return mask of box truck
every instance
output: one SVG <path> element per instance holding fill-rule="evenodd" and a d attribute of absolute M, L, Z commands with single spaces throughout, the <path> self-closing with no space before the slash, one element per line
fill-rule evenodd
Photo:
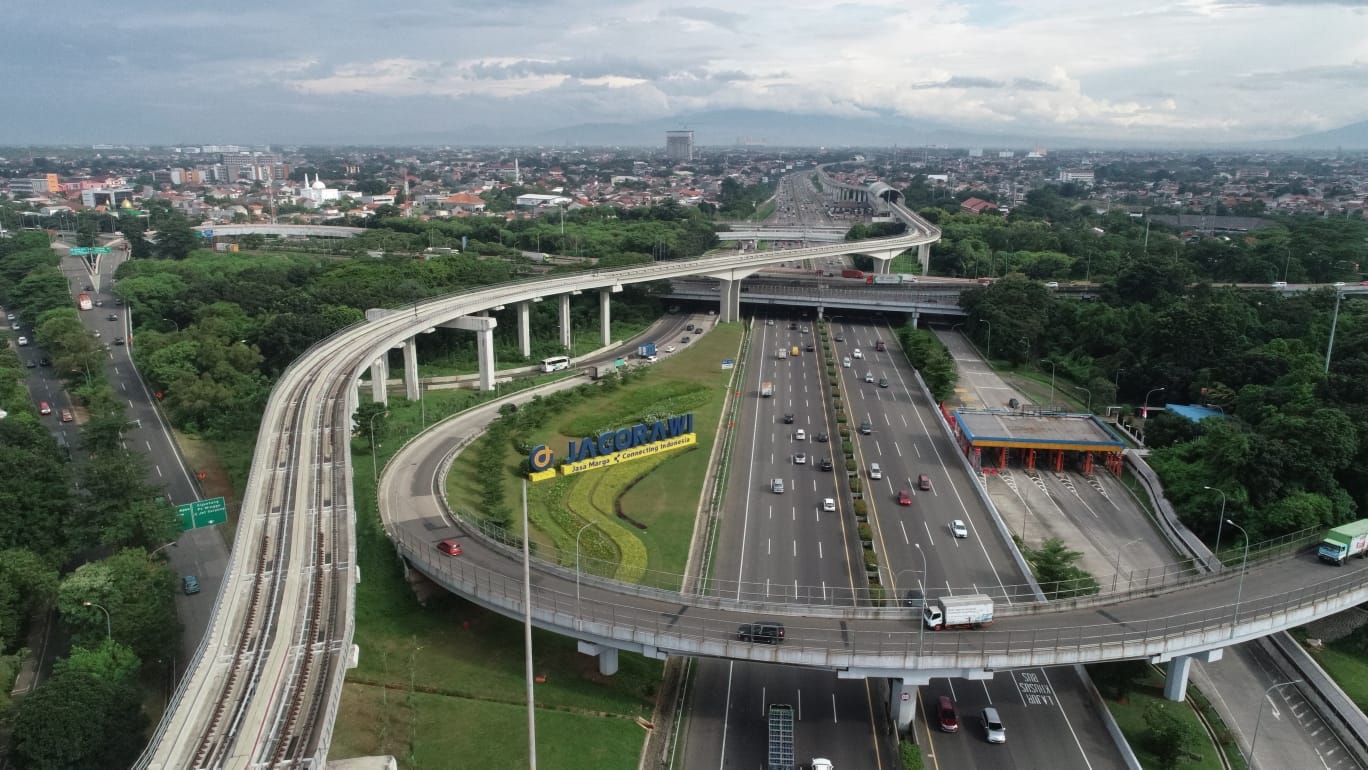
<path fill-rule="evenodd" d="M 946 628 L 972 628 L 990 624 L 993 619 L 993 602 L 990 596 L 977 594 L 973 595 L 945 597 L 927 602 L 923 612 L 923 618 L 927 627 L 937 631 Z"/>
<path fill-rule="evenodd" d="M 1332 528 L 1321 543 L 1318 552 L 1319 558 L 1323 561 L 1342 566 L 1347 559 L 1352 556 L 1364 557 L 1368 547 L 1368 519 L 1362 519 L 1351 523 Z"/>

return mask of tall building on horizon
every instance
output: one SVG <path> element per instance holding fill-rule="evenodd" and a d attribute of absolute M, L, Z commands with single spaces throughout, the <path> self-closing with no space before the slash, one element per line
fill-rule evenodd
<path fill-rule="evenodd" d="M 679 161 L 691 161 L 693 157 L 694 135 L 693 130 L 672 130 L 666 132 L 666 154 L 669 159 Z"/>

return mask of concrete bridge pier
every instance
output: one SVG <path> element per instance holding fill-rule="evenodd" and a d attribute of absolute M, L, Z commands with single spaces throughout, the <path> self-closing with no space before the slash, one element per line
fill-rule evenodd
<path fill-rule="evenodd" d="M 719 316 L 720 322 L 733 322 L 739 320 L 740 295 L 741 279 L 733 279 L 719 278 L 719 293 L 720 297 Z"/>
<path fill-rule="evenodd" d="M 912 721 L 915 717 L 917 702 L 916 684 L 905 679 L 889 679 L 889 685 L 890 697 L 889 712 L 899 733 L 904 734 L 910 730 Z"/>
<path fill-rule="evenodd" d="M 559 321 L 560 343 L 563 348 L 569 350 L 572 344 L 571 335 L 572 329 L 571 325 L 570 304 L 570 300 L 572 293 L 558 295 L 559 308 Z"/>
<path fill-rule="evenodd" d="M 619 283 L 609 287 L 599 289 L 600 321 L 601 347 L 608 347 L 611 343 L 611 331 L 610 298 L 612 293 L 622 292 L 622 287 Z"/>
<path fill-rule="evenodd" d="M 443 324 L 444 327 L 468 330 L 476 332 L 477 348 L 477 358 L 479 365 L 479 390 L 494 391 L 495 365 L 493 339 L 493 330 L 497 325 L 497 319 L 487 316 L 464 316 Z"/>
<path fill-rule="evenodd" d="M 922 276 L 928 274 L 929 270 L 929 261 L 930 243 L 924 243 L 917 246 L 917 254 Z"/>
<path fill-rule="evenodd" d="M 530 334 L 530 302 L 520 302 L 515 305 L 517 315 L 519 348 L 522 358 L 526 359 L 531 357 Z"/>
<path fill-rule="evenodd" d="M 388 350 L 373 361 L 370 370 L 372 393 L 372 400 L 377 403 L 388 404 L 386 383 L 388 378 Z"/>
<path fill-rule="evenodd" d="M 1179 702 L 1184 701 L 1192 663 L 1194 659 L 1207 663 L 1215 662 L 1223 658 L 1223 647 L 1199 653 L 1174 657 L 1167 662 L 1164 695 L 1166 699 Z"/>
<path fill-rule="evenodd" d="M 618 659 L 618 648 L 611 647 L 581 640 L 577 642 L 578 651 L 584 654 L 596 656 L 599 661 L 599 673 L 605 676 L 616 675 L 619 666 Z"/>
<path fill-rule="evenodd" d="M 410 337 L 403 342 L 404 376 L 406 400 L 413 401 L 420 400 L 420 382 L 418 374 L 418 360 L 416 350 L 416 337 Z"/>
<path fill-rule="evenodd" d="M 909 320 L 912 328 L 915 329 L 919 328 L 918 324 L 919 320 L 919 311 L 914 310 L 910 313 Z"/>

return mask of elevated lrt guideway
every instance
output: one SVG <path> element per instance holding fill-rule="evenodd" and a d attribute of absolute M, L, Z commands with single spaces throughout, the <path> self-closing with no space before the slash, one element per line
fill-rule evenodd
<path fill-rule="evenodd" d="M 273 391 L 265 410 L 225 581 L 201 647 L 136 767 L 167 769 L 292 764 L 296 767 L 319 767 L 326 756 L 347 665 L 358 653 L 352 649 L 354 564 L 354 511 L 349 440 L 360 373 L 388 350 L 435 326 L 473 319 L 481 311 L 555 295 L 597 290 L 610 292 L 621 285 L 705 274 L 727 281 L 731 301 L 722 302 L 724 319 L 738 316 L 739 279 L 765 266 L 797 258 L 823 259 L 858 252 L 891 257 L 939 239 L 939 230 L 927 224 L 897 237 L 776 252 L 718 256 L 517 282 L 422 302 L 407 312 L 386 314 L 341 331 L 314 346 L 289 367 Z"/>

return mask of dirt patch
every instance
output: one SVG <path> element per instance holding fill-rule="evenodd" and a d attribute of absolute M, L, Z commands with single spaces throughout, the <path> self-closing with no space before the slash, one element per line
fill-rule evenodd
<path fill-rule="evenodd" d="M 240 505 L 240 500 L 232 484 L 231 479 L 221 458 L 211 442 L 184 434 L 178 431 L 173 431 L 175 440 L 184 459 L 205 498 L 225 497 L 230 525 L 235 525 Z"/>

